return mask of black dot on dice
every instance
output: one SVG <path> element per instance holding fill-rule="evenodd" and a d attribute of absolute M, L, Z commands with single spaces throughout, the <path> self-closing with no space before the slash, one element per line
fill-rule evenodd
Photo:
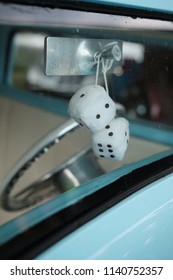
<path fill-rule="evenodd" d="M 109 148 L 113 147 L 109 144 L 106 146 Z"/>
<path fill-rule="evenodd" d="M 85 94 L 81 94 L 80 97 L 81 98 L 85 96 Z"/>
<path fill-rule="evenodd" d="M 104 158 L 104 155 L 101 155 L 99 156 Z"/>
<path fill-rule="evenodd" d="M 109 104 L 107 102 L 105 105 L 105 108 L 109 108 Z"/>
<path fill-rule="evenodd" d="M 108 125 L 107 124 L 105 128 L 108 129 L 111 127 Z"/>
<path fill-rule="evenodd" d="M 109 132 L 108 134 L 109 136 L 113 136 L 113 132 Z"/>
<path fill-rule="evenodd" d="M 100 114 L 97 114 L 96 117 L 98 120 L 100 118 Z"/>
<path fill-rule="evenodd" d="M 129 141 L 128 140 L 127 138 L 127 145 Z"/>
<path fill-rule="evenodd" d="M 111 149 L 107 150 L 111 153 L 114 151 Z"/>
<path fill-rule="evenodd" d="M 80 126 L 84 126 L 82 125 L 84 124 L 80 123 L 79 122 Z"/>
<path fill-rule="evenodd" d="M 127 136 L 127 131 L 125 131 L 125 136 Z"/>
<path fill-rule="evenodd" d="M 103 149 L 99 149 L 100 152 L 103 152 Z"/>
<path fill-rule="evenodd" d="M 114 155 L 110 155 L 111 158 L 115 158 L 115 156 Z"/>
<path fill-rule="evenodd" d="M 97 144 L 99 145 L 97 146 L 102 147 L 102 144 L 100 143 Z"/>

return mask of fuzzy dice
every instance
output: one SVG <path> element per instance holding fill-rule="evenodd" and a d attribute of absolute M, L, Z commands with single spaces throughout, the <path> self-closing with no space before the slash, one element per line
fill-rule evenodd
<path fill-rule="evenodd" d="M 69 103 L 68 113 L 82 126 L 87 127 L 91 131 L 92 141 L 92 147 L 94 152 L 96 156 L 108 159 L 118 160 L 122 160 L 125 154 L 128 145 L 129 139 L 129 124 L 127 120 L 123 118 L 115 118 L 116 114 L 116 106 L 114 102 L 106 92 L 103 87 L 96 85 L 90 85 L 82 88 L 74 94 Z"/>
<path fill-rule="evenodd" d="M 102 87 L 98 85 L 90 85 L 82 88 L 73 95 L 69 103 L 68 113 L 82 126 L 84 126 L 88 128 L 93 132 L 95 132 L 104 129 L 107 123 L 108 123 L 115 117 L 116 113 L 116 106 L 114 102 L 106 92 L 103 87 Z"/>
<path fill-rule="evenodd" d="M 105 129 L 101 130 L 92 134 L 92 146 L 96 156 L 105 158 L 107 159 L 122 160 L 126 151 L 128 145 L 129 139 L 129 124 L 127 120 L 123 118 L 117 118 L 113 120 L 107 125 L 106 125 Z"/>

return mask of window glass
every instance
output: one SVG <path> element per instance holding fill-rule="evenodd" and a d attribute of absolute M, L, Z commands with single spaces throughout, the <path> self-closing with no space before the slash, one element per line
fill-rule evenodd
<path fill-rule="evenodd" d="M 0 103 L 0 121 L 2 133 L 0 150 L 3 155 L 0 159 L 1 172 L 0 177 L 2 185 L 12 166 L 37 142 L 50 132 L 68 119 L 67 108 L 70 97 L 82 86 L 95 83 L 95 75 L 81 76 L 45 76 L 44 46 L 45 38 L 53 34 L 48 30 L 34 31 L 31 27 L 30 30 L 16 31 L 11 41 L 10 69 L 12 84 L 10 85 L 13 99 L 7 99 L 4 94 Z M 115 38 L 123 42 L 122 65 L 115 67 L 107 76 L 110 95 L 114 101 L 120 105 L 117 116 L 124 116 L 130 120 L 130 126 L 133 122 L 144 126 L 147 132 L 147 127 L 159 129 L 161 134 L 172 130 L 173 120 L 173 84 L 172 79 L 173 71 L 172 67 L 173 51 L 170 43 L 172 39 L 171 33 L 147 31 L 145 34 L 143 30 L 136 32 L 134 30 L 124 31 L 104 29 L 101 38 Z M 8 211 L 3 208 L 0 220 L 0 225 L 5 223 L 52 198 L 77 187 L 97 177 L 171 148 L 169 141 L 159 142 L 156 136 L 147 135 L 143 136 L 143 130 L 131 135 L 128 149 L 123 160 L 117 162 L 95 157 L 91 149 L 91 134 L 82 127 L 65 137 L 57 144 L 44 153 L 21 177 L 16 183 L 10 195 L 15 196 L 20 200 L 32 199 L 41 195 L 42 199 L 26 207 L 19 209 L 14 205 L 17 211 Z M 77 28 L 73 30 L 71 37 L 78 37 L 99 38 L 97 30 Z M 52 112 L 52 104 L 59 104 L 62 110 L 61 104 L 66 104 L 64 112 Z M 21 103 L 22 98 L 30 93 L 30 102 Z M 104 85 L 103 75 L 99 76 L 99 84 Z M 58 34 L 52 33 L 57 36 L 62 36 L 62 32 Z"/>

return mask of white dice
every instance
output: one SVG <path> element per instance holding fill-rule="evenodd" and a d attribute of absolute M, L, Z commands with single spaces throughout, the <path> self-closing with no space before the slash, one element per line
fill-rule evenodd
<path fill-rule="evenodd" d="M 104 129 L 107 124 L 113 120 L 116 114 L 116 106 L 114 102 L 106 92 L 104 88 L 98 85 L 90 85 L 82 88 L 73 95 L 69 103 L 68 111 L 71 116 L 72 117 L 82 126 L 89 128 L 92 132 L 96 132 L 101 130 Z"/>
<path fill-rule="evenodd" d="M 92 147 L 94 152 L 96 156 L 108 159 L 118 160 L 122 160 L 125 154 L 128 145 L 129 139 L 129 124 L 127 120 L 123 118 L 115 118 L 116 114 L 116 106 L 114 102 L 107 93 L 103 87 L 96 85 L 90 85 L 82 88 L 73 95 L 69 103 L 68 111 L 71 116 L 82 126 L 86 127 L 91 131 L 92 135 Z"/>
<path fill-rule="evenodd" d="M 104 129 L 99 131 L 92 134 L 92 146 L 96 156 L 108 159 L 118 160 L 122 160 L 126 151 L 128 145 L 129 139 L 129 124 L 127 120 L 123 118 L 116 118 L 106 125 Z"/>

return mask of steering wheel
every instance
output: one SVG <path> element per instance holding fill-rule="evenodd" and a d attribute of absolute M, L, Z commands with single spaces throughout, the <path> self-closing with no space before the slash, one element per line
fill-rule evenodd
<path fill-rule="evenodd" d="M 26 208 L 32 206 L 41 201 L 47 197 L 51 195 L 51 192 L 43 195 L 35 195 L 40 188 L 40 184 L 38 184 L 38 189 L 36 185 L 33 191 L 34 184 L 32 187 L 27 188 L 23 191 L 12 196 L 11 192 L 14 188 L 16 184 L 21 177 L 31 166 L 35 162 L 45 153 L 53 146 L 59 142 L 62 138 L 79 127 L 79 124 L 71 118 L 49 133 L 34 144 L 15 164 L 11 171 L 6 178 L 3 183 L 2 188 L 3 186 L 3 191 L 1 195 L 1 200 L 2 206 L 5 210 L 12 211 L 21 209 Z M 25 193 L 24 198 L 20 199 L 20 197 Z"/>
<path fill-rule="evenodd" d="M 55 185 L 53 181 L 57 173 L 64 169 L 72 163 L 80 160 L 80 168 L 79 164 L 75 166 L 72 174 L 70 174 L 70 178 L 72 179 L 74 186 L 77 186 L 75 180 L 77 179 L 72 175 L 78 173 L 81 171 L 83 178 L 80 178 L 80 182 L 78 183 L 83 183 L 88 179 L 92 179 L 97 176 L 104 174 L 105 172 L 99 165 L 93 156 L 93 153 L 90 146 L 85 149 L 81 152 L 76 155 L 71 159 L 64 164 L 59 170 L 55 170 L 51 173 L 45 175 L 31 185 L 26 187 L 23 191 L 21 191 L 14 195 L 11 195 L 11 193 L 14 188 L 16 184 L 23 175 L 31 166 L 35 162 L 45 153 L 53 146 L 69 133 L 75 131 L 80 125 L 70 117 L 67 121 L 46 135 L 38 141 L 24 153 L 22 157 L 17 161 L 5 180 L 2 185 L 1 204 L 3 209 L 10 211 L 14 211 L 30 207 L 48 198 L 57 192 L 56 188 L 47 191 L 48 187 L 53 183 Z M 117 110 L 120 113 L 124 114 L 125 110 L 124 106 L 122 104 L 116 103 Z M 82 159 L 84 155 L 87 163 L 83 163 Z M 41 196 L 40 192 L 44 189 L 46 190 Z M 86 174 L 85 175 L 85 170 L 87 173 L 87 178 L 84 178 Z M 61 188 L 60 183 L 58 188 Z M 65 179 L 67 184 L 66 177 Z"/>

